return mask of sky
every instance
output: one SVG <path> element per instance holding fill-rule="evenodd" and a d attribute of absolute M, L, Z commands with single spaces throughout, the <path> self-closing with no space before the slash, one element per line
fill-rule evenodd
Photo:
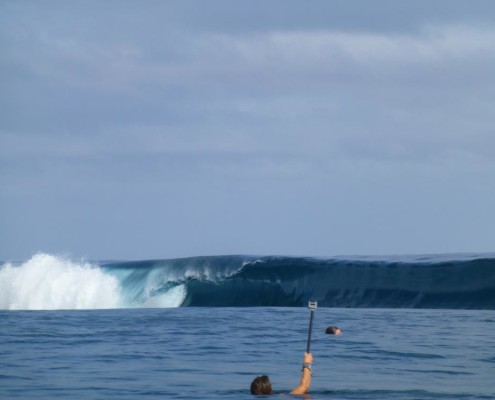
<path fill-rule="evenodd" d="M 489 0 L 432 0 L 427 2 L 387 0 L 316 0 L 312 2 L 284 0 L 70 1 L 0 0 L 0 260 L 24 260 L 39 252 L 97 259 L 148 259 L 227 254 L 322 256 L 351 255 L 381 255 L 494 252 L 495 227 L 495 2 Z"/>

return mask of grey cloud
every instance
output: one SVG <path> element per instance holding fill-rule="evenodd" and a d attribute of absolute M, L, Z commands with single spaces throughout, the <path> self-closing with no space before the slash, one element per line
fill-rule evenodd
<path fill-rule="evenodd" d="M 495 27 L 490 18 L 495 8 L 493 1 L 434 1 L 425 3 L 388 1 L 314 1 L 310 7 L 297 1 L 268 2 L 180 1 L 110 2 L 1 2 L 0 7 L 0 85 L 0 179 L 2 183 L 2 255 L 16 248 L 51 251 L 41 244 L 77 247 L 79 237 L 95 251 L 90 256 L 122 256 L 105 250 L 118 251 L 118 239 L 130 250 L 136 243 L 143 253 L 166 256 L 163 241 L 186 252 L 189 245 L 187 231 L 197 228 L 210 246 L 191 242 L 192 252 L 223 252 L 214 242 L 226 242 L 242 251 L 270 250 L 280 252 L 319 253 L 428 249 L 434 248 L 432 236 L 417 234 L 423 223 L 445 236 L 440 249 L 463 250 L 461 238 L 453 236 L 454 227 L 465 226 L 465 238 L 477 228 L 480 247 L 486 246 L 493 221 L 489 216 L 477 225 L 464 209 L 488 210 L 495 197 L 490 184 L 495 174 L 495 138 L 493 134 Z M 133 233 L 131 241 L 118 231 L 132 230 L 134 225 L 157 234 L 148 244 Z M 93 232 L 93 225 L 84 219 L 92 215 L 98 226 L 118 238 Z M 29 234 L 32 225 L 51 228 L 54 236 L 44 243 L 42 227 Z M 255 229 L 269 224 L 272 235 L 268 238 Z M 382 238 L 374 236 L 375 226 L 385 222 Z M 448 197 L 463 199 L 442 208 Z M 320 239 L 314 242 L 306 232 L 315 232 Z M 16 237 L 25 237 L 27 242 L 16 246 Z M 72 234 L 70 243 L 63 240 L 66 231 Z M 287 236 L 288 228 L 302 230 Z"/>

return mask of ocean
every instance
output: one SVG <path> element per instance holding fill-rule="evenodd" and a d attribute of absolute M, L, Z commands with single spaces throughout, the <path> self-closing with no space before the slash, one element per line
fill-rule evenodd
<path fill-rule="evenodd" d="M 249 386 L 253 378 L 262 374 L 269 374 L 275 392 L 272 398 L 295 398 L 287 393 L 299 384 L 309 322 L 308 300 L 318 300 L 314 318 L 311 349 L 314 359 L 312 385 L 306 399 L 495 399 L 495 258 L 491 255 L 460 255 L 385 257 L 344 257 L 326 258 L 230 256 L 204 257 L 148 261 L 74 261 L 58 256 L 39 254 L 27 261 L 2 263 L 0 270 L 0 399 L 47 399 L 60 398 L 95 399 L 250 399 Z M 342 327 L 343 335 L 325 335 L 325 328 L 331 325 Z"/>

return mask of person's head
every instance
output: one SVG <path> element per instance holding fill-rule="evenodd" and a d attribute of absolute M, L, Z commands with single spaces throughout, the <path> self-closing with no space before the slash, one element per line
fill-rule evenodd
<path fill-rule="evenodd" d="M 272 394 L 272 390 L 271 383 L 268 376 L 266 375 L 256 377 L 252 382 L 251 385 L 251 394 L 255 395 Z"/>
<path fill-rule="evenodd" d="M 340 335 L 342 332 L 343 331 L 339 328 L 335 326 L 331 326 L 326 329 L 326 334 L 331 334 Z"/>

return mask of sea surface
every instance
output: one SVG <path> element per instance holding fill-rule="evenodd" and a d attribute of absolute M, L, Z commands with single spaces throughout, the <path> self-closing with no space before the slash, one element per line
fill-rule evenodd
<path fill-rule="evenodd" d="M 236 308 L 190 308 L 41 311 L 0 311 L 0 399 L 250 399 L 249 386 L 254 376 L 267 373 L 272 381 L 276 398 L 294 398 L 288 392 L 299 383 L 303 353 L 306 347 L 309 313 L 307 308 L 240 307 Z M 313 382 L 307 399 L 495 399 L 495 312 L 485 310 L 349 309 L 318 308 L 315 314 L 311 350 L 314 356 Z M 328 325 L 338 325 L 345 332 L 338 336 L 324 334 Z"/>
<path fill-rule="evenodd" d="M 272 398 L 298 398 L 287 394 L 299 383 L 309 324 L 308 299 L 319 301 L 314 318 L 311 347 L 314 358 L 312 387 L 306 399 L 495 399 L 495 258 L 491 255 L 455 255 L 391 257 L 338 257 L 326 259 L 286 257 L 227 256 L 145 261 L 76 261 L 48 254 L 38 254 L 25 261 L 0 263 L 0 399 L 252 399 L 248 389 L 253 378 L 262 374 L 270 375 L 275 393 Z M 337 325 L 345 332 L 338 336 L 325 334 L 326 326 Z"/>

